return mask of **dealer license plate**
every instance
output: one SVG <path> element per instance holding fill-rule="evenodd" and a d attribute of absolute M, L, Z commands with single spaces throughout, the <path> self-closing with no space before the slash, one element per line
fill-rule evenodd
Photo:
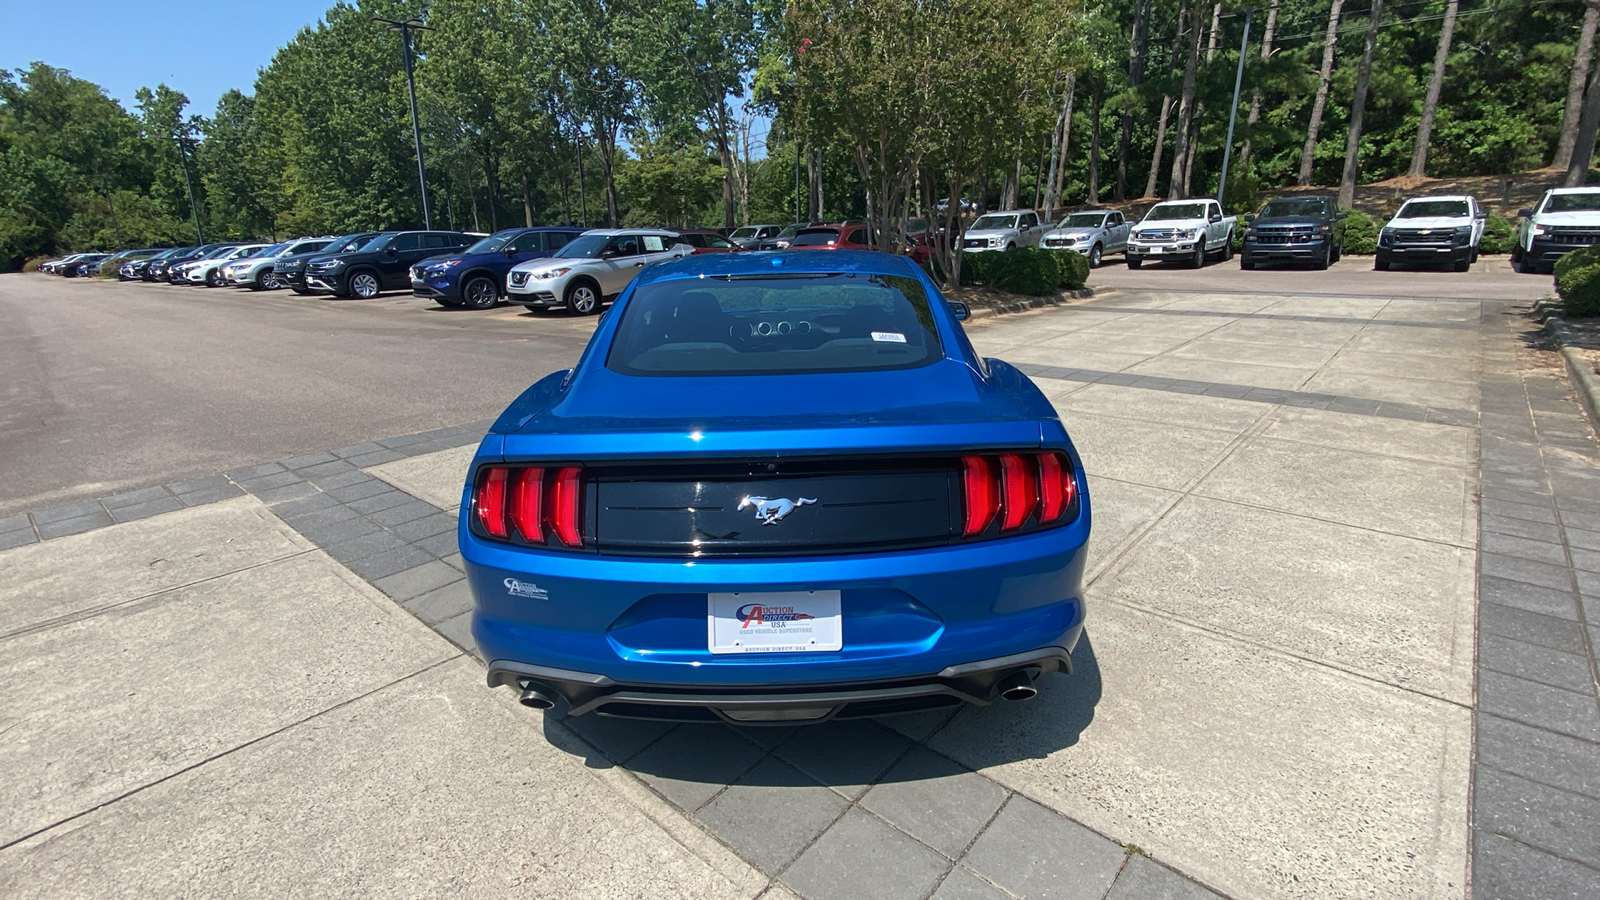
<path fill-rule="evenodd" d="M 1164 248 L 1157 246 L 1153 246 L 1146 249 L 1149 254 L 1161 254 Z"/>
<path fill-rule="evenodd" d="M 812 591 L 708 593 L 708 648 L 713 654 L 821 652 L 842 650 L 841 593 L 837 590 Z"/>

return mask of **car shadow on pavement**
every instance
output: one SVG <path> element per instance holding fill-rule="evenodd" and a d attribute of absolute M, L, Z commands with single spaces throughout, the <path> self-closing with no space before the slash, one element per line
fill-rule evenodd
<path fill-rule="evenodd" d="M 983 768 L 1026 759 L 1037 759 L 1074 745 L 1092 721 L 1103 691 L 1101 673 L 1089 635 L 1085 633 L 1072 654 L 1074 673 L 1049 675 L 1037 682 L 1038 696 L 1028 700 L 872 719 L 836 721 L 804 726 L 736 727 L 720 724 L 680 724 L 589 716 L 568 717 L 559 709 L 544 714 L 544 732 L 551 745 L 584 757 L 589 768 L 623 767 L 639 776 L 677 804 L 693 811 L 702 793 L 708 798 L 726 784 L 769 787 L 822 786 L 847 791 L 873 784 L 923 780 L 951 775 L 951 768 Z M 930 765 L 927 750 L 912 751 L 920 744 L 962 761 L 962 767 L 945 758 Z"/>

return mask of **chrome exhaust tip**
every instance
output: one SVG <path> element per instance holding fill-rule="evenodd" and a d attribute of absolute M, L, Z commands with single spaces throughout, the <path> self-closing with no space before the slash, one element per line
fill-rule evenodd
<path fill-rule="evenodd" d="M 998 687 L 999 696 L 1003 699 L 1009 701 L 1021 701 L 1030 699 L 1036 696 L 1037 692 L 1032 676 L 1025 670 L 1020 670 L 1011 674 L 1001 681 Z"/>
<path fill-rule="evenodd" d="M 527 687 L 521 693 L 519 702 L 523 705 L 532 709 L 547 710 L 555 707 L 555 699 L 545 691 L 536 687 Z"/>

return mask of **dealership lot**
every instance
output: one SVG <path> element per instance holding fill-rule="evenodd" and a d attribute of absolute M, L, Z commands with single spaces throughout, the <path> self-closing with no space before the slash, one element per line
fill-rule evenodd
<path fill-rule="evenodd" d="M 1092 479 L 1091 621 L 1072 676 L 1044 680 L 1037 700 L 945 715 L 791 730 L 656 725 L 538 715 L 481 688 L 449 526 L 471 445 L 489 417 L 537 376 L 576 359 L 593 321 L 551 314 L 445 312 L 404 296 L 355 301 L 0 278 L 7 480 L 0 494 L 0 668 L 4 684 L 0 887 L 8 896 L 59 895 L 74 885 L 211 893 L 291 866 L 325 880 L 284 884 L 305 893 L 408 894 L 417 883 L 482 895 L 847 897 L 878 877 L 872 896 L 1156 897 L 1159 888 L 1242 897 L 1466 896 L 1475 784 L 1476 897 L 1513 896 L 1532 870 L 1554 896 L 1596 889 L 1600 852 L 1573 822 L 1596 821 L 1592 772 L 1600 726 L 1581 605 L 1587 517 L 1600 515 L 1600 472 L 1581 411 L 1511 309 L 1549 287 L 1487 259 L 1472 273 L 1378 273 L 1352 258 L 1325 272 L 1104 268 L 1091 280 L 1103 294 L 1061 309 L 979 320 L 968 329 L 980 350 L 1027 368 L 1065 418 Z M 1526 813 L 1549 800 L 1565 827 Z"/>

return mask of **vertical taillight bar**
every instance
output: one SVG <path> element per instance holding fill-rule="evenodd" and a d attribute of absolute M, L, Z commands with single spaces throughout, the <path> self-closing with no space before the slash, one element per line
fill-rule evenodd
<path fill-rule="evenodd" d="M 965 509 L 963 537 L 974 537 L 985 531 L 998 515 L 1000 506 L 999 485 L 994 462 L 988 458 L 977 456 L 962 457 Z"/>
<path fill-rule="evenodd" d="M 509 471 L 503 467 L 491 467 L 484 474 L 476 501 L 475 509 L 482 527 L 491 537 L 506 538 L 508 534 L 506 515 L 506 484 Z"/>
<path fill-rule="evenodd" d="M 566 547 L 582 547 L 581 520 L 581 470 L 577 467 L 567 467 L 559 470 L 555 478 L 549 506 L 549 522 L 555 534 Z"/>
<path fill-rule="evenodd" d="M 1034 458 L 1013 454 L 1000 455 L 1002 491 L 1002 531 L 1015 531 L 1025 523 L 1038 504 L 1038 483 Z"/>
<path fill-rule="evenodd" d="M 1071 506 L 1076 494 L 1076 482 L 1070 464 L 1063 455 L 1056 453 L 1047 453 L 1039 455 L 1040 493 L 1040 524 L 1056 523 Z"/>
<path fill-rule="evenodd" d="M 532 543 L 544 543 L 545 539 L 543 524 L 543 506 L 545 469 L 535 467 L 517 470 L 511 479 L 510 496 L 510 518 L 524 539 Z"/>

